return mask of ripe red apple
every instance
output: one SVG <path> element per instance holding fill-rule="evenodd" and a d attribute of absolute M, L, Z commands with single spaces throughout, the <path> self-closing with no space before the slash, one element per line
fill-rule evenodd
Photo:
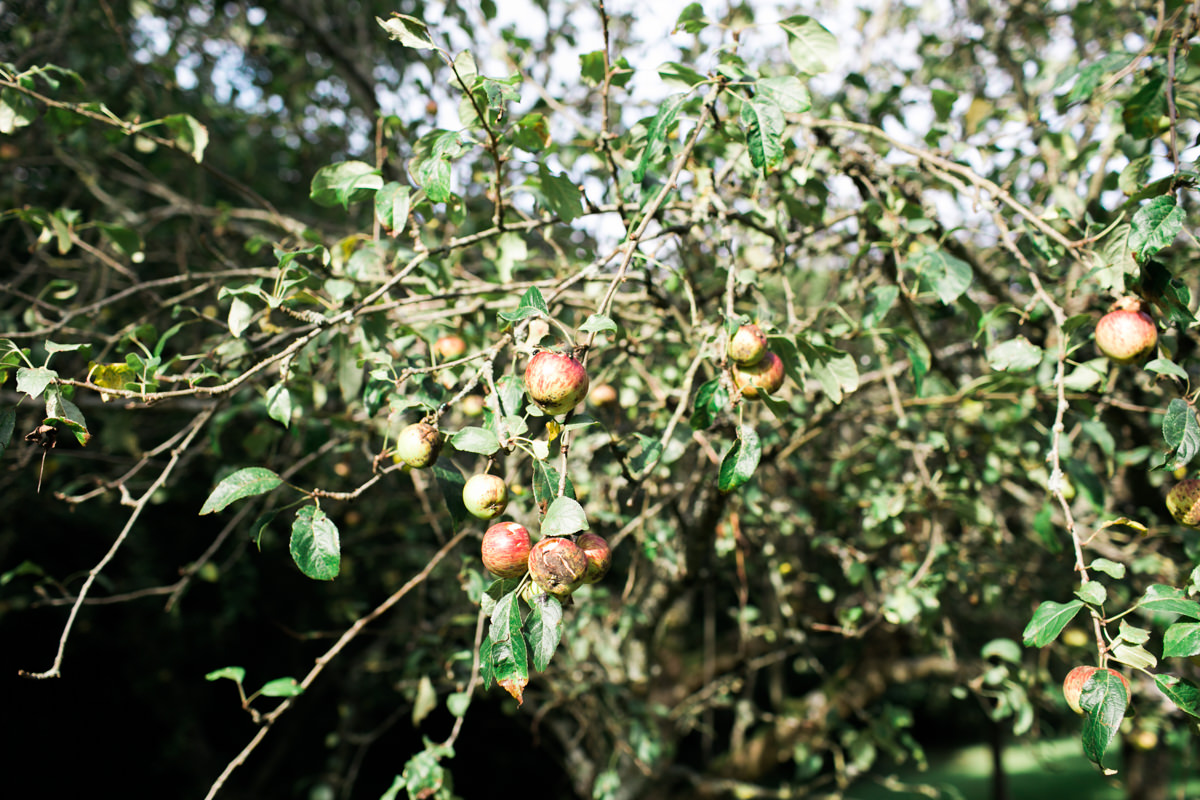
<path fill-rule="evenodd" d="M 1099 668 L 1091 666 L 1077 666 L 1069 672 L 1063 682 L 1063 692 L 1068 705 L 1075 713 L 1080 714 L 1084 713 L 1080 704 L 1080 698 L 1085 685 L 1092 676 Z M 1130 688 L 1127 679 L 1117 671 L 1110 668 L 1104 668 L 1110 673 L 1120 678 L 1126 693 L 1126 701 L 1128 702 Z"/>
<path fill-rule="evenodd" d="M 1155 349 L 1157 341 L 1157 328 L 1152 318 L 1145 310 L 1145 305 L 1139 298 L 1127 297 L 1119 299 L 1098 322 L 1095 329 L 1095 342 L 1101 353 L 1117 364 L 1128 364 L 1140 361 Z"/>
<path fill-rule="evenodd" d="M 484 566 L 493 574 L 501 578 L 519 578 L 527 572 L 528 559 L 532 546 L 528 530 L 523 526 L 515 522 L 508 521 L 492 525 L 484 534 L 481 553 Z"/>
<path fill-rule="evenodd" d="M 434 342 L 433 349 L 441 360 L 446 361 L 457 359 L 465 355 L 467 347 L 466 342 L 458 335 L 449 334 L 440 337 Z"/>
<path fill-rule="evenodd" d="M 484 474 L 476 474 L 467 481 L 463 489 L 463 502 L 469 512 L 474 516 L 481 519 L 492 519 L 502 514 L 508 503 L 508 489 L 503 479 L 496 475 Z"/>
<path fill-rule="evenodd" d="M 1200 480 L 1188 479 L 1178 483 L 1169 491 L 1166 501 L 1167 508 L 1176 521 L 1188 527 L 1195 528 L 1200 528 Z"/>
<path fill-rule="evenodd" d="M 599 408 L 604 408 L 615 406 L 619 399 L 617 391 L 611 384 L 603 383 L 592 387 L 589 397 L 592 404 Z"/>
<path fill-rule="evenodd" d="M 529 555 L 529 571 L 533 580 L 547 593 L 563 599 L 571 595 L 582 583 L 588 567 L 588 559 L 583 550 L 569 539 L 562 537 L 546 537 L 535 544 Z"/>
<path fill-rule="evenodd" d="M 759 362 L 750 366 L 733 365 L 733 381 L 745 399 L 758 399 L 761 394 L 772 394 L 782 386 L 784 379 L 784 366 L 780 357 L 768 350 Z"/>
<path fill-rule="evenodd" d="M 612 563 L 612 555 L 610 546 L 602 536 L 594 533 L 587 532 L 578 536 L 575 543 L 584 553 L 587 559 L 587 568 L 583 580 L 584 584 L 592 584 L 601 580 L 608 572 Z"/>
<path fill-rule="evenodd" d="M 571 410 L 586 396 L 589 383 L 587 374 L 582 364 L 570 355 L 543 350 L 532 357 L 525 370 L 526 389 L 531 399 L 545 412 L 552 415 L 562 414 Z"/>
<path fill-rule="evenodd" d="M 728 355 L 730 359 L 740 366 L 751 366 L 760 362 L 767 353 L 767 340 L 765 335 L 756 324 L 748 324 L 740 327 L 729 340 Z"/>
<path fill-rule="evenodd" d="M 435 426 L 419 421 L 404 428 L 397 437 L 395 450 L 398 458 L 412 468 L 424 468 L 435 462 L 443 444 L 441 435 Z"/>

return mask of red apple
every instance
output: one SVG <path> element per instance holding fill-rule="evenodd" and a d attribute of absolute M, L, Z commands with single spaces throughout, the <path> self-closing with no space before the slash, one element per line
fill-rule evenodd
<path fill-rule="evenodd" d="M 1083 690 L 1089 679 L 1100 669 L 1092 666 L 1079 666 L 1069 672 L 1063 682 L 1063 692 L 1068 705 L 1075 713 L 1080 714 L 1084 713 L 1080 704 L 1080 698 Z M 1110 673 L 1118 677 L 1124 686 L 1126 694 L 1126 701 L 1128 702 L 1130 688 L 1127 679 L 1117 671 L 1110 668 L 1104 668 Z"/>
<path fill-rule="evenodd" d="M 728 349 L 729 358 L 741 366 L 751 366 L 760 362 L 767 353 L 767 340 L 765 335 L 757 325 L 753 324 L 740 326 L 730 339 Z"/>
<path fill-rule="evenodd" d="M 451 334 L 440 337 L 434 342 L 433 349 L 441 360 L 446 361 L 457 359 L 465 355 L 467 347 L 466 343 L 460 336 Z"/>
<path fill-rule="evenodd" d="M 528 530 L 518 523 L 510 521 L 493 524 L 484 534 L 481 553 L 484 566 L 493 574 L 501 578 L 519 578 L 525 574 L 532 545 Z"/>
<path fill-rule="evenodd" d="M 1169 492 L 1166 499 L 1166 505 L 1173 518 L 1178 522 L 1188 527 L 1195 528 L 1200 528 L 1200 480 L 1192 479 L 1187 479 L 1176 484 Z"/>
<path fill-rule="evenodd" d="M 759 362 L 750 366 L 733 365 L 733 381 L 745 399 L 758 399 L 763 394 L 772 394 L 782 386 L 784 379 L 784 368 L 782 360 L 774 353 L 768 350 Z"/>
<path fill-rule="evenodd" d="M 435 462 L 443 444 L 441 435 L 435 426 L 419 421 L 404 428 L 397 437 L 395 449 L 397 457 L 412 468 L 424 468 Z"/>
<path fill-rule="evenodd" d="M 530 398 L 545 412 L 552 415 L 562 414 L 571 410 L 586 396 L 589 384 L 587 374 L 582 364 L 570 355 L 549 351 L 542 351 L 533 356 L 525 369 L 525 385 Z"/>
<path fill-rule="evenodd" d="M 529 555 L 529 571 L 533 580 L 547 593 L 563 599 L 571 595 L 583 582 L 588 566 L 588 560 L 584 551 L 569 539 L 562 537 L 546 537 L 535 544 Z"/>
<path fill-rule="evenodd" d="M 500 515 L 505 510 L 508 500 L 508 489 L 503 479 L 498 476 L 487 474 L 476 474 L 467 481 L 463 489 L 463 502 L 469 512 L 474 516 L 481 519 L 492 519 Z"/>
<path fill-rule="evenodd" d="M 1145 310 L 1145 304 L 1138 298 L 1127 297 L 1118 300 L 1098 322 L 1095 329 L 1095 342 L 1101 353 L 1117 364 L 1128 364 L 1141 361 L 1155 349 L 1157 342 L 1157 331 L 1154 321 Z"/>
<path fill-rule="evenodd" d="M 588 532 L 580 535 L 576 538 L 576 545 L 582 549 L 587 559 L 587 568 L 583 580 L 584 584 L 593 584 L 605 577 L 611 567 L 612 559 L 611 549 L 606 540 L 600 535 Z"/>

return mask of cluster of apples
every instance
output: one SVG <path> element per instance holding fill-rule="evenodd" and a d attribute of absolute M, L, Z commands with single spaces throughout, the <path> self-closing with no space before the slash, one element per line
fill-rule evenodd
<path fill-rule="evenodd" d="M 784 379 L 784 366 L 781 358 L 768 348 L 767 338 L 757 324 L 747 324 L 740 327 L 730 338 L 727 353 L 733 363 L 732 374 L 735 386 L 744 398 L 754 400 L 765 394 L 772 394 L 782 386 Z"/>
<path fill-rule="evenodd" d="M 485 567 L 496 576 L 503 578 L 521 578 L 528 572 L 538 590 L 565 600 L 582 585 L 596 582 L 603 578 L 611 566 L 611 549 L 603 537 L 593 533 L 585 533 L 574 536 L 548 536 L 534 544 L 527 529 L 517 522 L 502 522 L 491 526 L 483 537 L 482 558 Z M 583 365 L 571 355 L 545 349 L 531 357 L 524 374 L 526 391 L 530 399 L 548 415 L 568 413 L 586 396 L 590 383 Z M 445 440 L 435 425 L 423 421 L 409 425 L 400 432 L 395 445 L 396 457 L 414 469 L 426 468 L 436 461 Z M 501 477 L 481 472 L 469 478 L 464 485 L 462 498 L 467 511 L 479 519 L 492 520 L 504 513 L 508 502 L 508 487 Z M 434 350 L 444 358 L 460 357 L 466 348 L 449 347 L 439 338 Z"/>

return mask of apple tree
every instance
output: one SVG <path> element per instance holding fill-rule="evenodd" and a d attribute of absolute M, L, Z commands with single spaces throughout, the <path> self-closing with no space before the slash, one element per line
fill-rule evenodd
<path fill-rule="evenodd" d="M 12 40 L 0 44 L 0 245 L 0 452 L 4 454 L 0 579 L 10 681 L 37 709 L 82 673 L 131 673 L 127 703 L 169 708 L 157 735 L 106 764 L 154 758 L 155 780 L 212 796 L 358 796 L 451 798 L 530 780 L 521 769 L 549 769 L 564 793 L 590 798 L 838 796 L 855 783 L 927 763 L 926 746 L 947 735 L 994 746 L 1069 733 L 1098 772 L 1140 796 L 1164 789 L 1173 759 L 1193 749 L 1200 712 L 1200 484 L 1189 477 L 1200 446 L 1194 229 L 1200 66 L 1197 4 L 975 2 L 876 6 L 686 3 L 670 21 L 616 3 L 459 4 L 104 2 L 85 9 L 54 1 L 27 13 L 0 6 Z M 73 729 L 99 708 L 97 698 L 71 704 Z"/>

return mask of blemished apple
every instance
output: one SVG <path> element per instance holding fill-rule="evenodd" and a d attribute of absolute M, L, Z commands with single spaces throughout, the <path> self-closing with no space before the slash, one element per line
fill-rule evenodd
<path fill-rule="evenodd" d="M 1200 528 L 1200 480 L 1194 479 L 1186 479 L 1176 484 L 1169 492 L 1166 499 L 1166 505 L 1172 517 L 1179 523 L 1192 528 Z"/>
<path fill-rule="evenodd" d="M 528 530 L 517 522 L 507 521 L 492 525 L 484 534 L 481 551 L 483 564 L 491 573 L 501 578 L 518 578 L 524 575 L 528 567 L 528 559 L 532 544 Z"/>
<path fill-rule="evenodd" d="M 573 542 L 563 537 L 548 537 L 536 542 L 529 555 L 529 571 L 533 581 L 547 593 L 563 599 L 569 596 L 582 585 L 588 566 L 588 560 L 584 551 Z"/>
<path fill-rule="evenodd" d="M 1092 666 L 1077 666 L 1069 672 L 1063 682 L 1063 693 L 1068 705 L 1075 713 L 1080 714 L 1084 713 L 1080 703 L 1081 694 L 1088 681 L 1100 668 Z M 1126 693 L 1126 700 L 1128 703 L 1130 687 L 1127 679 L 1120 673 L 1110 668 L 1105 668 L 1106 671 L 1120 678 Z"/>
<path fill-rule="evenodd" d="M 433 350 L 441 360 L 446 361 L 454 360 L 462 357 L 466 352 L 467 347 L 466 343 L 459 335 L 449 334 L 439 337 L 434 343 Z"/>
<path fill-rule="evenodd" d="M 584 584 L 593 584 L 604 578 L 611 567 L 612 561 L 612 553 L 609 544 L 602 536 L 589 531 L 578 536 L 575 542 L 576 546 L 582 549 L 587 559 L 587 568 L 583 580 Z"/>
<path fill-rule="evenodd" d="M 1100 352 L 1114 362 L 1120 364 L 1129 364 L 1141 361 L 1155 349 L 1157 342 L 1157 328 L 1152 318 L 1145 310 L 1145 305 L 1139 298 L 1128 297 L 1119 299 L 1098 322 L 1095 329 L 1095 342 Z"/>
<path fill-rule="evenodd" d="M 574 408 L 587 394 L 589 382 L 585 368 L 578 360 L 567 354 L 543 350 L 532 357 L 525 370 L 525 382 L 527 391 L 532 401 L 548 414 L 555 415 L 565 413 Z"/>
<path fill-rule="evenodd" d="M 762 394 L 772 394 L 780 388 L 784 381 L 784 367 L 781 357 L 768 350 L 759 362 L 750 366 L 733 365 L 733 380 L 741 395 L 747 399 L 759 399 Z"/>
<path fill-rule="evenodd" d="M 728 349 L 729 358 L 740 366 L 753 366 L 763 359 L 767 352 L 767 338 L 760 328 L 754 323 L 740 326 L 730 339 Z"/>
<path fill-rule="evenodd" d="M 503 479 L 496 475 L 484 474 L 475 474 L 465 484 L 463 490 L 463 501 L 469 513 L 478 518 L 486 520 L 493 519 L 503 513 L 508 504 L 508 489 Z"/>
<path fill-rule="evenodd" d="M 395 448 L 396 456 L 407 465 L 414 468 L 424 468 L 435 462 L 443 444 L 443 439 L 436 427 L 424 422 L 417 422 L 404 428 L 397 437 Z"/>

